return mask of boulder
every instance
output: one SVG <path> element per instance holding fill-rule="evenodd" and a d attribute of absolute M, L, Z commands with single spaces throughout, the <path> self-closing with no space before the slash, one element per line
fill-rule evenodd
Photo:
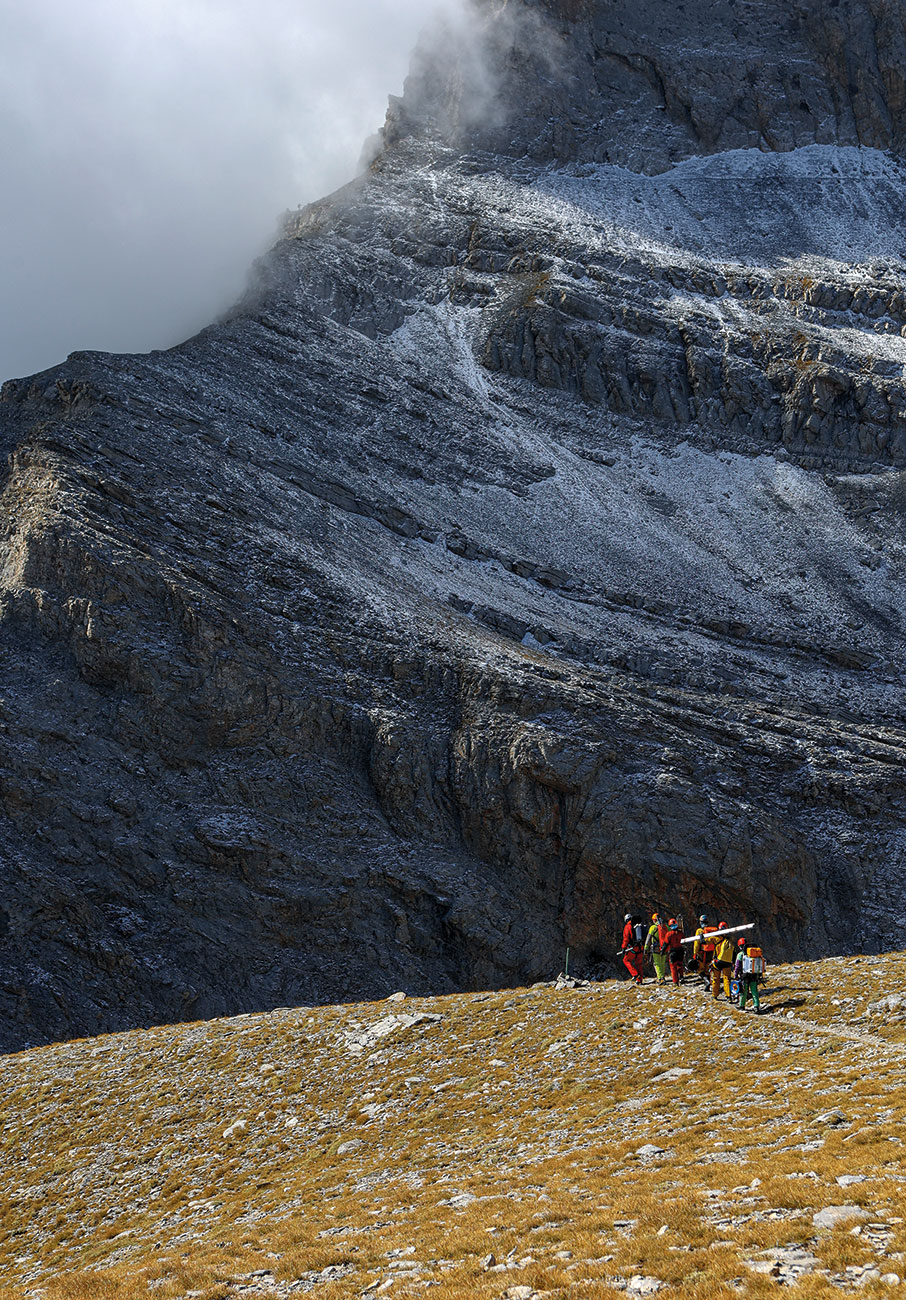
<path fill-rule="evenodd" d="M 820 1230 L 831 1230 L 839 1227 L 848 1226 L 871 1218 L 870 1213 L 857 1205 L 839 1205 L 827 1207 L 813 1214 L 813 1225 Z"/>

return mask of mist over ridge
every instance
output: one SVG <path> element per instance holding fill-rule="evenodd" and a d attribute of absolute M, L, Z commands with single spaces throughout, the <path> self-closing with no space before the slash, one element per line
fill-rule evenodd
<path fill-rule="evenodd" d="M 62 361 L 71 350 L 141 351 L 173 344 L 215 318 L 241 292 L 251 261 L 271 243 L 280 213 L 334 189 L 355 175 L 366 139 L 381 126 L 389 93 L 401 89 L 416 38 L 440 15 L 460 13 L 460 0 L 266 0 L 250 8 L 235 0 L 140 0 L 124 9 L 106 0 L 86 0 L 75 8 L 56 0 L 37 0 L 27 8 L 7 2 L 0 6 L 0 161 L 5 179 L 0 206 L 0 275 L 4 306 L 0 319 L 0 379 L 26 374 Z"/>

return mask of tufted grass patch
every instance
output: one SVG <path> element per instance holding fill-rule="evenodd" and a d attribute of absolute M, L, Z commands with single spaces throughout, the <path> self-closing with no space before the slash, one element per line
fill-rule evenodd
<path fill-rule="evenodd" d="M 882 959 L 840 960 L 770 970 L 765 1017 L 744 1016 L 692 984 L 678 990 L 605 984 L 560 991 L 548 988 L 275 1013 L 130 1033 L 20 1053 L 0 1066 L 0 1297 L 70 1300 L 224 1299 L 242 1285 L 264 1296 L 296 1282 L 328 1299 L 368 1295 L 498 1298 L 515 1285 L 552 1297 L 604 1296 L 636 1274 L 654 1277 L 671 1293 L 690 1298 L 772 1294 L 778 1284 L 749 1266 L 770 1252 L 801 1248 L 818 1257 L 819 1269 L 796 1282 L 800 1295 L 839 1295 L 849 1269 L 880 1261 L 882 1272 L 906 1273 L 902 1202 L 904 1098 L 897 1026 L 847 1014 L 885 982 L 895 989 L 906 968 L 899 953 Z M 884 1232 L 816 1231 L 812 1215 L 832 1203 L 863 1206 Z M 356 1054 L 354 1036 L 392 1017 L 426 1012 L 443 1018 L 396 1026 Z M 798 989 L 795 1019 L 780 1015 L 781 987 Z M 818 1027 L 868 1035 L 865 1042 L 808 1029 Z M 842 1187 L 841 1173 L 865 1179 Z M 247 1128 L 223 1137 L 240 1118 Z"/>

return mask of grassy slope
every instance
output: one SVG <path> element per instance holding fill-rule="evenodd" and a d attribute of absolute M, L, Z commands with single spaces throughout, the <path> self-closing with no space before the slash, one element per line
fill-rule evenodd
<path fill-rule="evenodd" d="M 878 1261 L 881 1273 L 906 1273 L 906 1169 L 900 1137 L 905 1108 L 906 1026 L 895 1011 L 867 1015 L 865 1005 L 885 993 L 906 990 L 906 956 L 842 959 L 769 970 L 769 1016 L 744 1016 L 691 985 L 681 990 L 609 984 L 560 991 L 550 988 L 299 1010 L 136 1032 L 25 1052 L 0 1062 L 0 1297 L 161 1297 L 295 1294 L 490 1297 L 613 1295 L 609 1280 L 649 1274 L 689 1298 L 767 1294 L 777 1283 L 751 1267 L 769 1248 L 800 1244 L 818 1256 L 817 1266 L 797 1284 L 801 1295 L 834 1294 L 857 1279 L 853 1267 Z M 818 1234 L 812 1212 L 835 1202 L 863 1205 L 871 1214 L 858 1236 L 848 1227 Z M 386 1016 L 439 1015 L 355 1041 Z M 672 1067 L 693 1068 L 693 1076 L 657 1078 Z M 840 1174 L 863 1174 L 866 1180 L 843 1189 Z M 241 1117 L 248 1128 L 224 1139 L 224 1130 Z M 664 1155 L 639 1157 L 637 1149 L 652 1142 Z M 888 1289 L 869 1275 L 867 1294 Z"/>

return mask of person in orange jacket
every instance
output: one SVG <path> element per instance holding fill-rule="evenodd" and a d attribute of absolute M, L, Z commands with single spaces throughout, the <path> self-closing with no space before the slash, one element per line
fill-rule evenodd
<path fill-rule="evenodd" d="M 640 986 L 643 982 L 643 941 L 637 934 L 637 924 L 631 914 L 627 914 L 624 918 L 624 924 L 621 953 L 624 964 L 634 982 Z"/>
<path fill-rule="evenodd" d="M 695 934 L 695 942 L 693 946 L 693 956 L 699 974 L 706 986 L 711 983 L 711 965 L 714 957 L 715 945 L 712 936 L 718 927 L 707 925 L 707 915 L 703 914 L 699 918 L 699 926 Z"/>

